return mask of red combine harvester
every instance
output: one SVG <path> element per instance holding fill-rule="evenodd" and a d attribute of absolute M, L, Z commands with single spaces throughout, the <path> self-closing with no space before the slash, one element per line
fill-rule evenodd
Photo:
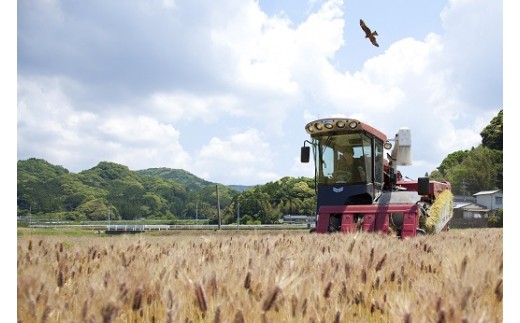
<path fill-rule="evenodd" d="M 310 162 L 310 147 L 306 143 L 312 146 L 315 165 L 315 186 L 317 197 L 317 217 L 315 231 L 319 233 L 344 232 L 374 232 L 393 233 L 402 238 L 415 236 L 419 234 L 436 233 L 448 229 L 453 212 L 453 197 L 450 183 L 430 181 L 428 177 L 421 177 L 416 181 L 405 181 L 396 166 L 411 165 L 411 134 L 409 128 L 400 128 L 394 139 L 389 139 L 380 131 L 355 119 L 336 118 L 315 120 L 307 124 L 305 128 L 312 141 L 306 140 L 301 150 L 301 162 Z"/>

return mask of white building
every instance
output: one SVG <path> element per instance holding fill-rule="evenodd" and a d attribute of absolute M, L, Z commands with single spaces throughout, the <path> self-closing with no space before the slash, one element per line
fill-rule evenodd
<path fill-rule="evenodd" d="M 492 190 L 488 191 L 483 191 L 473 194 L 474 195 L 476 199 L 476 203 L 479 205 L 485 206 L 487 208 L 492 211 L 501 208 L 503 208 L 503 194 L 502 190 Z"/>

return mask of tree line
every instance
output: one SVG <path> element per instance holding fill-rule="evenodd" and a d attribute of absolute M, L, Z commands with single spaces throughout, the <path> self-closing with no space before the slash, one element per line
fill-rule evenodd
<path fill-rule="evenodd" d="M 236 223 L 239 216 L 241 224 L 254 223 L 276 223 L 282 214 L 313 214 L 315 205 L 313 179 L 285 177 L 277 181 L 253 187 L 241 192 L 231 187 L 206 181 L 184 170 L 164 168 L 158 168 L 136 171 L 131 171 L 127 166 L 105 161 L 90 169 L 76 174 L 58 165 L 53 165 L 42 159 L 31 158 L 17 162 L 17 203 L 19 216 L 31 215 L 70 221 L 139 220 L 143 219 L 155 220 L 204 219 L 211 223 L 218 223 L 218 214 L 220 210 L 222 224 Z M 217 204 L 222 209 L 217 211 Z"/>

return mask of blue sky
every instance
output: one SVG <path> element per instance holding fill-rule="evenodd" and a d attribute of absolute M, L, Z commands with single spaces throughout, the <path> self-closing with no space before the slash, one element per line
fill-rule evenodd
<path fill-rule="evenodd" d="M 446 155 L 457 150 L 470 149 L 481 142 L 480 132 L 503 107 L 502 1 L 473 0 L 427 1 L 254 1 L 246 0 L 206 1 L 153 0 L 145 1 L 100 1 L 18 0 L 17 5 L 17 99 L 17 159 L 41 158 L 75 172 L 92 168 L 102 161 L 117 162 L 135 170 L 157 167 L 181 168 L 207 180 L 227 184 L 262 184 L 287 176 L 313 176 L 313 166 L 299 163 L 299 150 L 307 136 L 303 126 L 312 119 L 334 116 L 353 117 L 370 124 L 392 137 L 401 126 L 411 128 L 413 165 L 399 169 L 408 177 L 415 178 L 435 170 Z M 379 48 L 372 46 L 360 29 L 359 18 L 378 33 Z"/>

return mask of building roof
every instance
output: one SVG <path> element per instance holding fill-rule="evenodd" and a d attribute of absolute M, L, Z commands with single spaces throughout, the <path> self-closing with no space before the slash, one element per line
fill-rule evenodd
<path fill-rule="evenodd" d="M 474 203 L 466 203 L 468 204 L 459 205 L 455 208 L 459 208 L 465 211 L 474 212 L 485 212 L 490 211 L 489 209 L 484 206 Z"/>
<path fill-rule="evenodd" d="M 472 196 L 464 195 L 454 195 L 453 198 L 454 202 L 476 202 L 476 198 Z"/>
<path fill-rule="evenodd" d="M 461 202 L 459 203 L 455 202 L 453 207 L 454 209 L 463 208 L 472 204 L 474 203 L 468 202 Z"/>
<path fill-rule="evenodd" d="M 477 193 L 473 194 L 473 196 L 484 195 L 490 195 L 494 194 L 498 192 L 501 192 L 501 190 L 489 190 L 487 191 L 481 191 Z"/>

